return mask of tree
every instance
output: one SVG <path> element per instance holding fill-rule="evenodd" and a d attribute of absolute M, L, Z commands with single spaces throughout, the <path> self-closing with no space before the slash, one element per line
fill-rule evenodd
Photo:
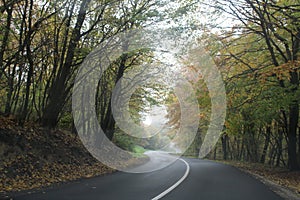
<path fill-rule="evenodd" d="M 299 5 L 297 2 L 288 0 L 282 1 L 271 1 L 267 0 L 255 1 L 249 0 L 239 1 L 231 0 L 229 1 L 217 1 L 214 8 L 222 11 L 234 19 L 233 25 L 231 30 L 224 31 L 218 37 L 222 43 L 223 48 L 226 56 L 226 65 L 235 65 L 235 75 L 229 74 L 230 78 L 238 78 L 248 76 L 253 77 L 254 82 L 261 84 L 265 83 L 258 80 L 263 80 L 268 83 L 264 85 L 263 93 L 258 95 L 261 97 L 274 99 L 274 94 L 262 96 L 275 88 L 280 91 L 287 97 L 279 109 L 276 107 L 277 116 L 281 114 L 285 116 L 287 121 L 286 125 L 288 146 L 288 162 L 291 170 L 295 170 L 299 169 L 299 164 L 297 161 L 297 129 L 299 121 L 299 55 L 300 47 Z M 251 115 L 251 113 L 245 113 L 244 115 Z M 232 60 L 229 64 L 227 60 Z M 251 101 L 251 98 L 245 101 Z"/>
<path fill-rule="evenodd" d="M 155 1 L 147 0 L 143 0 L 139 1 L 122 1 L 118 2 L 104 1 L 99 2 L 97 5 L 91 5 L 91 1 L 81 1 L 74 27 L 70 26 L 71 19 L 75 12 L 73 6 L 70 12 L 72 15 L 68 19 L 71 30 L 70 39 L 64 39 L 64 46 L 65 52 L 62 51 L 59 65 L 53 69 L 57 69 L 53 72 L 55 77 L 51 83 L 48 93 L 49 94 L 47 103 L 43 112 L 42 123 L 44 126 L 55 127 L 58 121 L 60 112 L 64 106 L 66 101 L 69 97 L 72 86 L 69 82 L 73 76 L 79 63 L 85 57 L 79 57 L 79 62 L 75 52 L 79 50 L 81 42 L 85 40 L 85 37 L 89 37 L 91 33 L 96 34 L 97 37 L 92 37 L 92 41 L 99 40 L 101 42 L 105 39 L 120 32 L 122 32 L 132 28 L 136 28 L 143 25 L 143 23 L 153 16 L 147 17 L 151 8 L 155 5 Z M 111 129 L 114 125 L 111 113 L 108 111 L 107 115 L 102 123 L 108 126 L 103 129 Z M 127 60 L 124 58 L 121 62 L 116 80 L 123 76 L 124 66 L 121 64 Z M 84 25 L 86 21 L 90 22 L 88 28 Z M 90 20 L 91 15 L 96 20 Z M 97 33 L 99 29 L 103 31 Z M 117 13 L 113 14 L 116 9 Z M 100 43 L 97 42 L 95 45 Z"/>

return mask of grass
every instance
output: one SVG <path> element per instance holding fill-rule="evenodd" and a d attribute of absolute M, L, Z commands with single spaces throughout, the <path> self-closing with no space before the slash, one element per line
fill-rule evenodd
<path fill-rule="evenodd" d="M 143 148 L 144 147 L 137 145 L 135 145 L 131 147 L 132 155 L 133 153 L 134 157 L 138 158 L 142 158 L 146 157 L 144 154 L 147 150 Z"/>
<path fill-rule="evenodd" d="M 143 147 L 138 145 L 134 145 L 132 148 L 132 151 L 135 153 L 142 154 L 147 151 L 143 148 Z"/>

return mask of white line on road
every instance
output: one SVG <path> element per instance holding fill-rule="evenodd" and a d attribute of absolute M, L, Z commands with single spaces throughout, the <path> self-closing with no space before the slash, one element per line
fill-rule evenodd
<path fill-rule="evenodd" d="M 184 160 L 182 159 L 178 159 L 180 160 L 185 163 L 185 164 L 187 167 L 186 171 L 182 178 L 179 180 L 173 185 L 163 192 L 157 196 L 151 199 L 152 200 L 158 200 L 160 199 L 169 193 L 182 183 L 187 177 L 189 173 L 190 169 L 190 167 L 188 163 Z"/>

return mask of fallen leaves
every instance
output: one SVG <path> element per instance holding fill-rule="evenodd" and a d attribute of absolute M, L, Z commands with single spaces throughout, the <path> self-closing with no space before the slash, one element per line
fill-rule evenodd
<path fill-rule="evenodd" d="M 57 183 L 74 180 L 81 178 L 86 178 L 114 172 L 114 170 L 104 165 L 93 158 L 85 149 L 76 135 L 68 132 L 64 132 L 57 130 L 50 131 L 39 127 L 28 126 L 24 128 L 18 127 L 14 121 L 4 118 L 0 118 L 0 142 L 1 146 L 0 157 L 0 191 L 2 194 L 7 192 L 24 190 L 48 186 L 52 184 Z"/>
<path fill-rule="evenodd" d="M 262 164 L 256 163 L 234 162 L 236 161 L 225 161 L 226 164 L 232 165 L 236 167 L 264 177 L 269 180 L 287 188 L 288 188 L 297 193 L 300 194 L 300 171 L 291 172 L 286 169 L 280 168 L 270 167 Z"/>

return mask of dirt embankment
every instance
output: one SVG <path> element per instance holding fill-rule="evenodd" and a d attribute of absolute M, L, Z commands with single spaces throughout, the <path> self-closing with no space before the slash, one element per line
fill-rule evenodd
<path fill-rule="evenodd" d="M 49 130 L 29 124 L 26 124 L 23 128 L 18 126 L 15 122 L 6 118 L 0 117 L 0 197 L 7 192 L 23 190 L 47 186 L 56 183 L 68 181 L 86 177 L 90 177 L 110 173 L 112 173 L 114 170 L 102 164 L 92 157 L 85 149 L 76 135 L 66 131 L 56 130 Z"/>

